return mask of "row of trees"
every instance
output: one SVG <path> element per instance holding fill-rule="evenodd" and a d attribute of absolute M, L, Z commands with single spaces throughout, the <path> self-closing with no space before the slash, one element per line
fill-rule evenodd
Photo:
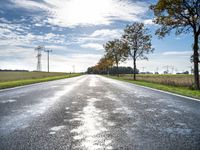
<path fill-rule="evenodd" d="M 144 25 L 143 23 L 134 23 L 131 25 L 127 25 L 121 38 L 119 39 L 115 39 L 111 41 L 109 41 L 105 44 L 104 45 L 105 50 L 105 54 L 100 60 L 97 64 L 97 65 L 93 67 L 96 72 L 101 73 L 109 72 L 114 65 L 116 66 L 115 71 L 115 72 L 119 77 L 120 72 L 119 71 L 119 66 L 120 62 L 123 62 L 130 58 L 133 62 L 133 71 L 130 72 L 134 74 L 133 79 L 136 80 L 136 75 L 138 72 L 136 64 L 136 60 L 141 59 L 147 59 L 146 53 L 147 54 L 152 53 L 154 49 L 152 47 L 151 40 L 151 36 L 152 35 L 148 34 L 148 30 Z"/>
<path fill-rule="evenodd" d="M 102 70 L 98 69 L 95 65 L 94 67 L 90 67 L 87 69 L 87 73 L 90 74 L 108 74 L 112 75 L 121 74 L 132 74 L 134 73 L 133 68 L 129 67 L 121 67 L 121 66 L 117 68 L 116 66 L 115 68 L 115 66 L 108 69 Z M 136 71 L 136 74 L 140 73 L 139 72 L 138 68 Z"/>
<path fill-rule="evenodd" d="M 154 13 L 155 18 L 153 19 L 154 23 L 160 25 L 155 34 L 162 38 L 169 34 L 174 29 L 177 36 L 182 33 L 191 33 L 193 40 L 193 51 L 192 60 L 194 64 L 194 87 L 199 90 L 200 89 L 199 80 L 199 62 L 200 62 L 199 58 L 200 20 L 200 0 L 159 0 L 155 5 L 151 5 L 150 8 Z M 151 43 L 151 36 L 146 32 L 149 31 L 145 28 L 143 23 L 134 23 L 133 25 L 127 26 L 121 39 L 117 39 L 108 42 L 104 45 L 106 52 L 105 56 L 101 59 L 97 65 L 97 69 L 102 67 L 105 69 L 110 67 L 115 64 L 118 68 L 119 63 L 126 60 L 128 58 L 132 58 L 134 71 L 136 68 L 136 59 L 147 59 L 146 54 L 153 52 L 153 49 Z M 134 75 L 134 79 L 136 79 L 135 74 Z"/>

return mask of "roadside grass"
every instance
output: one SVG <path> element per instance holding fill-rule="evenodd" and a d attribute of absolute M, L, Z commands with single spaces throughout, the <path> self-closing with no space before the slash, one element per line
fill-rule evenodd
<path fill-rule="evenodd" d="M 164 85 L 168 85 L 181 87 L 185 87 L 192 88 L 193 86 L 194 80 L 193 75 L 179 74 L 168 74 L 162 75 L 164 74 L 159 75 L 153 74 L 137 74 L 137 80 L 140 81 L 145 81 L 153 83 L 156 83 Z M 130 74 L 126 74 L 121 76 L 124 77 L 128 79 L 132 79 L 132 75 Z"/>
<path fill-rule="evenodd" d="M 20 86 L 26 85 L 43 82 L 56 80 L 68 78 L 73 77 L 79 76 L 82 75 L 77 73 L 75 74 L 58 73 L 54 73 L 38 72 L 0 72 L 0 89 L 10 88 Z"/>
<path fill-rule="evenodd" d="M 169 92 L 182 95 L 185 96 L 191 97 L 194 98 L 200 99 L 200 91 L 194 90 L 188 87 L 181 87 L 168 85 L 158 84 L 160 83 L 155 83 L 144 81 L 135 81 L 131 79 L 128 79 L 124 77 L 108 76 L 104 76 L 107 77 L 114 79 L 131 83 L 138 85 L 144 86 L 156 89 Z"/>

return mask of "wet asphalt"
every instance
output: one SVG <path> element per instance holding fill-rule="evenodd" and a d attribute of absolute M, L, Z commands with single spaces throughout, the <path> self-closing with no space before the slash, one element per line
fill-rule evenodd
<path fill-rule="evenodd" d="M 95 75 L 82 75 L 84 76 L 38 84 L 7 90 L 0 91 L 0 149 L 3 150 L 92 150 L 177 150 L 200 150 L 200 102 L 185 98 L 176 96 L 145 88 L 128 83 L 107 78 Z"/>

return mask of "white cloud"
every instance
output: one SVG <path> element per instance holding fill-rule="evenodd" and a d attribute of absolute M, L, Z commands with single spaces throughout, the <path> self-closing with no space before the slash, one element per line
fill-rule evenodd
<path fill-rule="evenodd" d="M 102 44 L 96 43 L 89 43 L 85 44 L 82 44 L 81 47 L 84 48 L 88 48 L 98 50 L 103 50 L 104 49 Z"/>
<path fill-rule="evenodd" d="M 38 35 L 37 33 L 37 35 L 30 32 L 29 33 L 29 28 L 28 28 L 22 24 L 8 23 L 5 22 L 0 24 L 0 45 L 34 45 L 38 43 L 42 43 L 44 42 L 54 44 L 63 44 L 65 41 L 65 35 L 59 34 L 49 33 Z"/>
<path fill-rule="evenodd" d="M 89 43 L 97 43 L 102 45 L 106 42 L 110 40 L 112 40 L 116 38 L 120 38 L 122 35 L 123 30 L 121 29 L 100 29 L 102 30 L 97 30 L 92 33 L 88 35 L 84 35 L 80 37 L 79 37 L 75 40 L 78 44 L 82 44 L 83 45 Z"/>
<path fill-rule="evenodd" d="M 186 56 L 184 55 L 189 56 L 192 54 L 192 51 L 165 51 L 167 52 L 163 52 L 162 55 L 176 55 L 181 56 L 179 55 L 184 56 L 182 55 Z"/>
<path fill-rule="evenodd" d="M 45 47 L 45 48 L 49 49 L 62 50 L 67 48 L 65 46 L 55 45 L 48 45 L 46 46 Z"/>
<path fill-rule="evenodd" d="M 45 4 L 30 0 L 9 0 L 16 5 L 13 6 L 15 7 L 19 7 L 26 8 L 28 10 L 32 10 L 30 11 L 35 10 L 42 10 L 40 9 L 46 10 L 50 8 L 46 5 Z"/>
<path fill-rule="evenodd" d="M 120 38 L 122 34 L 123 30 L 121 29 L 100 29 L 102 30 L 97 30 L 90 35 L 90 37 L 98 37 L 99 38 L 100 37 L 113 39 L 116 38 Z"/>
<path fill-rule="evenodd" d="M 152 19 L 147 19 L 143 21 L 145 25 L 156 25 L 153 21 Z"/>
<path fill-rule="evenodd" d="M 44 19 L 51 24 L 66 27 L 84 26 L 93 25 L 108 25 L 117 20 L 128 21 L 139 21 L 141 16 L 142 15 L 146 12 L 148 8 L 147 3 L 141 2 L 135 2 L 128 0 L 122 0 L 124 1 L 118 0 L 67 0 L 69 1 L 63 0 L 54 0 L 48 1 L 50 0 L 45 0 L 45 3 L 27 0 L 12 0 L 12 1 L 15 5 L 15 7 L 22 7 L 28 10 L 34 11 L 35 10 L 42 10 L 47 13 L 46 14 L 47 18 Z"/>

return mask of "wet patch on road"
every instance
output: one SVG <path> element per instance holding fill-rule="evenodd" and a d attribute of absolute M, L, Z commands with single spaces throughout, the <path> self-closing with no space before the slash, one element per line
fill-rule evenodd
<path fill-rule="evenodd" d="M 51 128 L 50 129 L 49 135 L 50 134 L 57 134 L 55 133 L 65 128 L 65 126 L 63 125 L 59 126 L 55 126 Z"/>
<path fill-rule="evenodd" d="M 0 103 L 4 104 L 7 103 L 12 103 L 18 101 L 14 99 L 10 99 L 6 100 L 0 101 Z"/>
<path fill-rule="evenodd" d="M 109 141 L 104 139 L 104 134 L 108 131 L 106 127 L 104 127 L 103 123 L 102 123 L 104 119 L 101 115 L 103 112 L 99 109 L 95 107 L 95 103 L 101 100 L 96 98 L 91 98 L 86 100 L 87 102 L 87 106 L 84 107 L 82 112 L 78 113 L 79 114 L 75 113 L 76 117 L 71 120 L 72 122 L 75 121 L 80 121 L 81 123 L 82 124 L 78 127 L 71 130 L 71 132 L 74 136 L 73 135 L 74 140 L 79 140 L 81 144 L 81 145 L 76 148 L 78 148 L 91 150 L 107 148 L 106 149 L 112 148 L 111 147 L 109 144 L 111 143 L 110 139 Z"/>

